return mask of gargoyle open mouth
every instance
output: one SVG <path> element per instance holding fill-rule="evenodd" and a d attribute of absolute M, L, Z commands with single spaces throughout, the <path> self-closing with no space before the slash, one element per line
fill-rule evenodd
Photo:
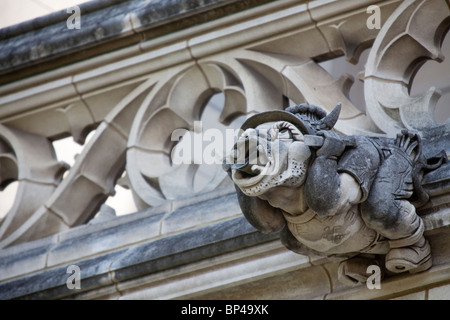
<path fill-rule="evenodd" d="M 245 137 L 244 139 L 240 139 L 236 144 L 234 148 L 234 163 L 231 167 L 233 180 L 243 187 L 247 187 L 255 184 L 261 181 L 268 172 L 268 169 L 273 162 L 270 158 L 270 145 L 266 139 L 251 137 Z"/>

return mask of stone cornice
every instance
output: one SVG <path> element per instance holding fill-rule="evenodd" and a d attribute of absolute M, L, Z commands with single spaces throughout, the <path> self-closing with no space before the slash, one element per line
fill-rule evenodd
<path fill-rule="evenodd" d="M 81 18 L 81 29 L 68 29 L 66 22 L 71 14 L 64 10 L 0 30 L 0 84 L 6 83 L 72 63 L 93 57 L 141 42 L 213 20 L 269 2 L 274 0 L 247 0 L 243 1 L 229 0 L 200 0 L 178 1 L 159 0 L 147 1 L 101 0 L 80 4 Z"/>
<path fill-rule="evenodd" d="M 53 236 L 11 247 L 0 251 L 0 299 L 115 299 L 205 299 L 239 299 L 239 287 L 249 295 L 248 287 L 257 286 L 261 279 L 267 283 L 263 292 L 254 291 L 254 299 L 269 298 L 277 292 L 284 292 L 285 298 L 306 299 L 370 299 L 391 298 L 407 293 L 422 290 L 425 284 L 437 285 L 447 282 L 450 265 L 447 256 L 449 248 L 442 245 L 449 236 L 447 224 L 430 228 L 428 232 L 435 256 L 433 268 L 428 273 L 414 275 L 404 274 L 382 280 L 382 290 L 369 290 L 364 285 L 350 286 L 340 283 L 337 276 L 338 262 L 318 257 L 308 257 L 288 251 L 280 242 L 277 234 L 263 234 L 253 228 L 241 214 L 234 192 L 228 188 L 185 200 L 110 220 L 103 220 L 101 216 L 90 223 Z M 66 284 L 68 278 L 67 267 L 75 264 L 81 269 L 81 290 L 69 289 Z M 292 281 L 296 283 L 291 291 L 284 291 L 283 286 Z M 308 286 L 303 282 L 310 277 Z"/>
<path fill-rule="evenodd" d="M 251 227 L 242 216 L 233 191 L 222 189 L 185 200 L 168 200 L 165 205 L 123 216 L 103 220 L 101 216 L 88 222 L 64 209 L 81 212 L 82 205 L 70 207 L 67 202 L 96 182 L 95 187 L 107 196 L 112 174 L 103 176 L 97 172 L 124 160 L 106 162 L 103 154 L 122 154 L 109 147 L 119 145 L 118 150 L 129 153 L 129 160 L 138 159 L 133 152 L 141 150 L 139 130 L 160 122 L 157 117 L 146 119 L 143 107 L 154 97 L 165 93 L 159 86 L 153 92 L 153 79 L 170 84 L 186 79 L 185 93 L 206 81 L 209 94 L 213 88 L 232 89 L 236 95 L 242 91 L 228 71 L 220 73 L 220 66 L 241 74 L 248 99 L 259 97 L 274 86 L 267 79 L 281 79 L 277 94 L 295 98 L 297 86 L 316 100 L 315 87 L 303 81 L 309 77 L 327 85 L 319 87 L 321 97 L 329 95 L 335 100 L 344 96 L 345 78 L 328 85 L 331 76 L 323 78 L 314 58 L 329 58 L 344 53 L 349 58 L 358 58 L 358 52 L 374 41 L 377 31 L 369 30 L 362 34 L 358 26 L 365 24 L 367 5 L 378 4 L 389 14 L 401 1 L 354 0 L 278 1 L 251 0 L 191 1 L 205 6 L 176 15 L 160 24 L 156 18 L 143 23 L 146 10 L 158 5 L 176 5 L 179 1 L 147 1 L 149 5 L 135 14 L 120 15 L 104 24 L 111 33 L 104 33 L 98 40 L 79 32 L 80 41 L 74 46 L 65 48 L 60 38 L 49 38 L 47 42 L 58 41 L 61 50 L 31 57 L 29 45 L 13 62 L 6 51 L 0 50 L 5 68 L 0 77 L 0 122 L 8 126 L 20 128 L 49 139 L 56 139 L 67 133 L 82 140 L 84 129 L 102 122 L 92 152 L 80 155 L 72 171 L 75 178 L 66 177 L 64 181 L 81 182 L 78 189 L 62 186 L 55 196 L 37 211 L 49 210 L 48 216 L 68 220 L 50 236 L 8 247 L 0 251 L 0 299 L 110 298 L 131 299 L 174 299 L 181 298 L 234 299 L 270 298 L 283 299 L 367 299 L 390 298 L 448 283 L 450 266 L 448 196 L 435 196 L 431 205 L 420 209 L 433 252 L 433 268 L 424 274 L 403 274 L 383 279 L 382 290 L 370 290 L 363 286 L 349 287 L 339 283 L 337 276 L 338 262 L 294 254 L 281 245 L 277 234 L 263 235 Z M 31 40 L 34 31 L 64 28 L 68 14 L 61 12 L 50 16 L 3 30 L 0 46 L 21 48 L 21 41 Z M 103 14 L 118 7 L 135 4 L 139 1 L 99 1 L 82 7 L 91 8 L 85 20 L 95 22 Z M 82 291 L 71 290 L 66 287 L 67 267 L 72 263 L 82 268 Z M 290 55 L 292 40 L 304 40 L 312 42 L 306 55 L 300 49 L 297 57 Z M 181 103 L 177 110 L 183 116 L 187 109 L 185 95 L 174 95 Z M 359 123 L 357 116 L 349 114 L 350 124 Z M 139 121 L 132 120 L 136 110 L 141 111 Z M 265 105 L 258 98 L 248 105 Z M 64 115 L 67 119 L 51 115 L 53 110 Z M 149 186 L 136 184 L 135 191 Z M 173 117 L 163 124 L 168 125 L 178 118 Z M 338 23 L 343 16 L 349 25 Z M 196 16 L 188 21 L 183 20 L 190 14 Z M 123 29 L 113 29 L 124 22 Z M 265 101 L 269 108 L 276 104 Z M 49 33 L 43 31 L 38 40 Z M 96 32 L 94 22 L 90 30 Z"/>
<path fill-rule="evenodd" d="M 51 299 L 67 297 L 80 294 L 94 294 L 90 291 L 101 292 L 106 287 L 111 286 L 147 275 L 159 273 L 186 265 L 192 265 L 203 260 L 237 252 L 246 248 L 261 245 L 277 238 L 277 235 L 263 235 L 252 227 L 248 223 L 239 213 L 239 208 L 234 193 L 218 191 L 187 201 L 174 202 L 171 206 L 165 206 L 107 221 L 94 221 L 90 224 L 34 242 L 21 245 L 0 252 L 0 267 L 2 271 L 0 282 L 0 299 Z M 67 276 L 66 269 L 70 264 L 75 264 L 82 269 L 82 290 L 73 291 L 67 288 L 66 283 Z M 15 273 L 20 264 L 22 272 L 27 269 L 27 275 Z M 170 212 L 170 208 L 178 207 L 178 208 Z M 187 222 L 180 225 L 179 220 Z"/>

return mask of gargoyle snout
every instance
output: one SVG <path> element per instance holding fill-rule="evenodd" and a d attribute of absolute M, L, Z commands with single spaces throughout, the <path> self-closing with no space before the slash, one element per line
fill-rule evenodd
<path fill-rule="evenodd" d="M 257 141 L 252 139 L 248 136 L 241 138 L 235 144 L 233 149 L 234 153 L 233 154 L 234 156 L 232 168 L 252 175 L 254 174 L 251 169 L 251 162 L 257 163 L 249 156 L 255 154 L 251 152 L 251 148 L 256 148 Z"/>
<path fill-rule="evenodd" d="M 246 176 L 255 176 L 261 173 L 262 168 L 269 162 L 267 154 L 266 149 L 261 143 L 262 141 L 255 130 L 242 136 L 241 136 L 237 142 L 234 146 L 233 151 L 233 165 L 230 167 L 235 170 L 238 170 L 246 174 Z"/>

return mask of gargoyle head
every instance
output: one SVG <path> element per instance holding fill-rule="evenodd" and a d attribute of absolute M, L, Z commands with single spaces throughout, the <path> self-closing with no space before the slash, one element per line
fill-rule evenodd
<path fill-rule="evenodd" d="M 232 165 L 227 168 L 233 181 L 246 196 L 258 196 L 275 187 L 282 186 L 295 188 L 301 186 L 305 181 L 307 169 L 312 154 L 309 147 L 304 142 L 304 134 L 314 134 L 321 130 L 331 130 L 338 118 L 340 110 L 340 104 L 328 115 L 322 108 L 312 105 L 302 104 L 297 106 L 290 107 L 282 111 L 269 111 L 254 115 L 245 121 L 241 128 L 243 132 L 228 157 L 227 162 Z"/>

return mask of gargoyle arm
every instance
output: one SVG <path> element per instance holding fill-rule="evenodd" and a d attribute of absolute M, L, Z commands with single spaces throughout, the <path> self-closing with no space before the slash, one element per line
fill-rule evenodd
<path fill-rule="evenodd" d="M 351 205 L 358 203 L 362 200 L 362 192 L 359 183 L 350 175 L 346 173 L 338 173 L 336 160 L 328 158 L 324 156 L 320 156 L 315 159 L 309 170 L 305 185 L 305 190 L 306 200 L 308 207 L 315 211 L 320 216 L 327 216 L 334 215 L 338 212 L 349 209 Z"/>

